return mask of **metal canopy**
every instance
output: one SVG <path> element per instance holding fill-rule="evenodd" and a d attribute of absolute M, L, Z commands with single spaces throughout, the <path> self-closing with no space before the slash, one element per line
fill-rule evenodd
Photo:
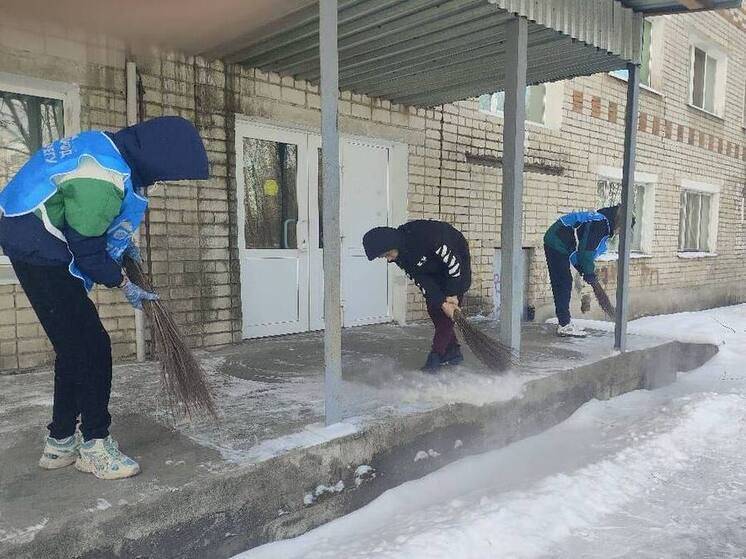
<path fill-rule="evenodd" d="M 504 0 L 348 0 L 339 3 L 339 89 L 410 105 L 432 106 L 501 90 L 505 77 L 505 24 L 517 15 L 528 19 L 528 63 L 526 80 L 528 84 L 542 83 L 622 68 L 638 59 L 641 16 L 614 0 L 587 0 L 583 2 Z M 277 21 L 261 34 L 218 47 L 205 54 L 222 57 L 225 61 L 318 83 L 320 77 L 318 5 L 314 3 Z"/>
<path fill-rule="evenodd" d="M 709 10 L 736 8 L 741 6 L 741 0 L 633 0 L 620 0 L 625 6 L 643 14 L 647 16 L 657 15 L 672 14 Z"/>

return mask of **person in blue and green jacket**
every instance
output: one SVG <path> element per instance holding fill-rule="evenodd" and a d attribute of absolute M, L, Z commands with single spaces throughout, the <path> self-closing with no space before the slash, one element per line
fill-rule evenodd
<path fill-rule="evenodd" d="M 590 284 L 597 282 L 595 270 L 595 260 L 607 250 L 607 243 L 610 238 L 619 233 L 621 222 L 619 211 L 620 206 L 600 208 L 596 211 L 578 211 L 561 216 L 546 232 L 544 238 L 544 248 L 558 323 L 557 334 L 561 336 L 576 337 L 586 337 L 586 332 L 571 321 L 570 306 L 572 283 L 571 264 L 580 273 L 585 281 Z"/>
<path fill-rule="evenodd" d="M 139 261 L 139 251 L 132 240 L 148 206 L 142 189 L 157 182 L 208 178 L 208 158 L 202 141 L 194 125 L 181 117 L 160 117 L 114 132 L 89 131 L 53 142 L 36 152 L 0 192 L 0 243 L 56 353 L 52 420 L 39 466 L 50 470 L 74 464 L 77 469 L 107 480 L 134 476 L 140 471 L 139 464 L 121 452 L 109 432 L 111 417 L 108 410 L 112 376 L 111 341 L 88 294 L 94 284 L 120 289 L 133 308 L 142 308 L 142 301 L 157 298 L 130 282 L 121 268 L 124 253 Z"/>

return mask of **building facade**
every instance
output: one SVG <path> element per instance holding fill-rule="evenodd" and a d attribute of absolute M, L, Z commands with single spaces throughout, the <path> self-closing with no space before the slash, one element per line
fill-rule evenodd
<path fill-rule="evenodd" d="M 315 85 L 255 70 L 171 52 L 130 52 L 116 39 L 3 18 L 0 24 L 0 189 L 33 151 L 54 138 L 88 129 L 114 130 L 126 125 L 126 60 L 136 61 L 139 76 L 138 103 L 140 118 L 179 114 L 195 122 L 210 155 L 211 179 L 202 182 L 159 185 L 150 193 L 151 211 L 142 233 L 144 252 L 156 286 L 195 347 L 215 346 L 254 337 L 323 328 L 321 269 L 323 245 L 319 199 L 319 91 Z M 636 225 L 632 241 L 631 298 L 632 316 L 715 306 L 746 300 L 746 264 L 746 11 L 740 10 L 652 18 L 645 24 L 635 189 Z M 343 91 L 340 98 L 344 319 L 346 326 L 425 318 L 422 296 L 399 274 L 382 263 L 369 264 L 362 254 L 361 235 L 369 227 L 424 217 L 449 221 L 464 232 L 470 242 L 474 272 L 467 305 L 471 313 L 494 314 L 499 271 L 502 132 L 500 93 L 430 109 L 413 108 Z M 523 244 L 525 248 L 527 314 L 540 321 L 554 314 L 542 246 L 543 231 L 561 214 L 578 209 L 592 209 L 617 202 L 620 188 L 626 84 L 623 72 L 530 87 L 528 94 Z M 7 372 L 50 364 L 51 349 L 5 259 L 0 255 L 0 369 Z M 116 290 L 95 289 L 93 294 L 119 360 L 135 355 L 135 320 L 131 309 Z M 599 266 L 601 282 L 613 291 L 617 271 L 613 251 Z M 574 306 L 590 295 L 578 279 Z M 593 302 L 588 316 L 600 317 Z"/>

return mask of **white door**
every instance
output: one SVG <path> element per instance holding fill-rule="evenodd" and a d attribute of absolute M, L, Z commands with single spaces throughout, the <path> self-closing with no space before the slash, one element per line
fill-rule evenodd
<path fill-rule="evenodd" d="M 321 160 L 321 141 L 319 135 L 238 121 L 236 129 L 238 204 L 238 234 L 244 338 L 259 337 L 323 329 L 323 250 Z M 379 323 L 392 320 L 387 264 L 382 261 L 368 262 L 362 246 L 362 235 L 372 227 L 388 225 L 389 211 L 389 146 L 343 138 L 340 143 L 341 187 L 342 279 L 343 326 Z"/>
<path fill-rule="evenodd" d="M 301 332 L 309 329 L 308 234 L 308 140 L 306 134 L 239 122 L 236 127 L 238 234 L 243 320 L 243 336 L 247 338 Z"/>
<path fill-rule="evenodd" d="M 309 216 L 310 231 L 309 236 L 309 284 L 310 294 L 309 317 L 311 330 L 322 330 L 324 326 L 324 301 L 323 260 L 323 216 L 321 138 L 316 135 L 309 135 L 309 199 L 314 200 L 312 204 L 313 208 Z M 340 172 L 342 165 L 340 152 Z M 341 139 L 340 144 L 345 142 Z"/>
<path fill-rule="evenodd" d="M 350 139 L 342 139 L 340 144 L 342 258 L 341 262 L 343 319 L 343 326 L 354 326 L 391 321 L 388 274 L 387 264 L 380 260 L 368 262 L 362 244 L 362 237 L 370 228 L 388 225 L 389 205 L 389 150 L 387 146 Z M 323 329 L 323 248 L 321 160 L 320 138 L 313 136 L 309 143 L 309 175 L 312 181 L 310 199 L 316 198 L 317 204 L 310 203 L 316 210 L 315 215 L 310 218 L 310 240 L 309 261 L 311 292 L 310 321 L 312 330 Z"/>
<path fill-rule="evenodd" d="M 391 321 L 388 274 L 386 263 L 380 260 L 369 262 L 363 249 L 363 235 L 371 228 L 388 224 L 389 206 L 389 148 L 383 145 L 345 138 L 340 141 L 341 216 L 340 225 L 342 236 L 342 325 L 347 326 L 359 326 L 365 324 L 374 324 Z M 321 330 L 324 326 L 324 285 L 322 208 L 321 155 L 321 139 L 314 135 L 309 141 L 309 174 L 311 181 L 310 200 L 316 199 L 315 214 L 309 220 L 311 225 L 309 259 L 311 286 L 311 330 Z"/>
<path fill-rule="evenodd" d="M 385 322 L 391 319 L 389 300 L 388 265 L 383 259 L 368 261 L 362 245 L 362 237 L 370 228 L 388 225 L 389 205 L 389 147 L 352 140 L 344 141 L 341 150 L 342 172 L 341 206 L 342 252 L 342 275 L 343 325 L 352 326 Z"/>

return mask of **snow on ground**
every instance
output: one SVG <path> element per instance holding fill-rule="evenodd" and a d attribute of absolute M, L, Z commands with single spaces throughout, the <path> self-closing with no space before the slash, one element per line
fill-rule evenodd
<path fill-rule="evenodd" d="M 631 333 L 717 343 L 721 352 L 697 371 L 680 374 L 677 383 L 655 391 L 636 391 L 608 401 L 591 401 L 563 423 L 539 435 L 498 450 L 460 460 L 432 474 L 389 491 L 364 508 L 295 539 L 270 544 L 239 555 L 236 559 L 352 558 L 427 559 L 628 557 L 633 558 L 746 558 L 746 326 L 746 304 L 707 311 L 646 318 L 631 323 Z"/>

